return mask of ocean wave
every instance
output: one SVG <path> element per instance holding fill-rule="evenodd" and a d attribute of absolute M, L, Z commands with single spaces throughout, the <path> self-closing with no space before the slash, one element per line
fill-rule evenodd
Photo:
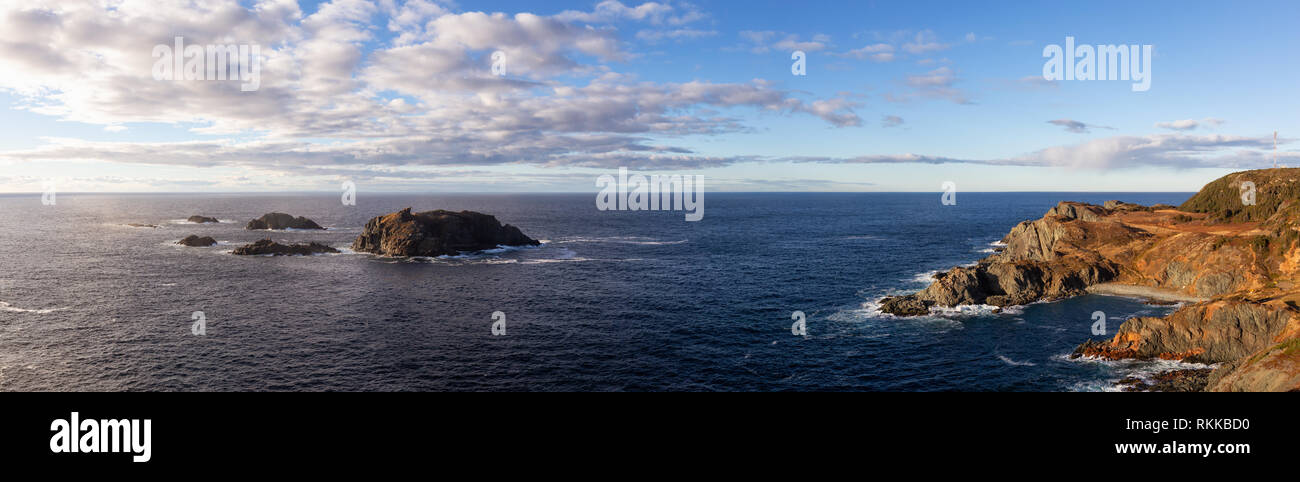
<path fill-rule="evenodd" d="M 960 305 L 949 307 L 931 307 L 930 310 L 931 315 L 947 317 L 972 317 L 1005 315 L 1023 315 L 1024 305 L 1008 306 L 998 306 L 983 304 L 979 305 Z"/>
<path fill-rule="evenodd" d="M 30 309 L 28 309 L 14 307 L 9 303 L 0 301 L 0 311 L 8 312 L 21 313 L 46 314 L 66 310 L 67 308 Z"/>
<path fill-rule="evenodd" d="M 941 272 L 938 270 L 932 270 L 920 273 L 919 273 L 910 278 L 910 281 L 918 283 L 929 284 L 935 281 L 934 275 L 935 275 Z"/>
<path fill-rule="evenodd" d="M 1036 366 L 1036 364 L 1032 362 L 1026 361 L 1015 361 L 1003 355 L 996 355 L 997 358 L 1005 363 L 1010 366 Z"/>
<path fill-rule="evenodd" d="M 1112 371 L 1112 375 L 1104 380 L 1097 380 L 1077 383 L 1070 388 L 1074 391 L 1121 391 L 1123 387 L 1119 385 L 1119 381 L 1130 377 L 1139 379 L 1147 383 L 1153 383 L 1155 375 L 1167 371 L 1189 369 L 1216 369 L 1220 364 L 1208 364 L 1159 359 L 1143 360 L 1133 360 L 1129 359 L 1119 360 L 1106 359 L 1093 356 L 1081 356 L 1073 359 L 1070 354 L 1060 354 L 1052 358 L 1060 361 L 1071 363 L 1094 365 L 1100 365 Z"/>
<path fill-rule="evenodd" d="M 197 223 L 188 221 L 188 219 L 175 219 L 171 220 L 167 220 L 169 224 L 184 225 L 198 225 L 221 224 L 234 224 L 240 222 L 236 220 L 224 219 L 218 219 L 218 223 Z"/>
<path fill-rule="evenodd" d="M 686 243 L 689 239 L 675 240 L 664 240 L 646 237 L 636 236 L 616 236 L 614 237 L 578 237 L 564 238 L 554 242 L 558 244 L 579 243 L 611 243 L 641 245 L 674 245 Z"/>

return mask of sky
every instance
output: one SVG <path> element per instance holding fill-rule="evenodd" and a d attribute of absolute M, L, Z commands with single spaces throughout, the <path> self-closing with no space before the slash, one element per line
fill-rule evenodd
<path fill-rule="evenodd" d="M 362 192 L 595 192 L 595 178 L 624 168 L 644 174 L 704 175 L 708 191 L 938 191 L 949 180 L 961 191 L 1193 191 L 1227 172 L 1273 165 L 1273 131 L 1278 131 L 1277 162 L 1300 166 L 1299 28 L 1300 1 L 1168 2 L 869 1 L 819 2 L 715 1 L 332 1 L 0 0 L 0 192 L 38 192 L 51 185 L 64 192 L 239 192 L 336 191 L 350 181 Z M 1078 45 L 1150 46 L 1149 90 L 1134 92 L 1132 80 L 1051 80 L 1044 78 L 1045 48 L 1065 45 L 1068 36 Z M 230 67 L 257 68 L 256 85 L 246 79 L 190 79 L 162 67 L 160 48 L 174 46 L 177 36 L 187 45 L 257 47 L 259 54 Z M 802 75 L 795 75 L 795 52 L 802 52 Z"/>

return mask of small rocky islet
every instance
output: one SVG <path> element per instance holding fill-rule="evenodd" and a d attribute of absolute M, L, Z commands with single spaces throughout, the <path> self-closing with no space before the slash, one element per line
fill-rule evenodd
<path fill-rule="evenodd" d="M 1135 317 L 1124 322 L 1111 339 L 1084 341 L 1071 356 L 1104 359 L 1160 359 L 1215 364 L 1211 371 L 1172 371 L 1157 376 L 1155 385 L 1130 384 L 1127 390 L 1300 391 L 1300 212 L 1300 168 L 1275 168 L 1232 173 L 1211 183 L 1178 207 L 1163 205 L 1145 206 L 1113 200 L 1100 205 L 1063 201 L 1039 219 L 1019 223 L 1001 241 L 1005 248 L 969 267 L 957 267 L 936 276 L 932 284 L 918 293 L 881 299 L 881 311 L 899 316 L 927 315 L 932 308 L 979 304 L 1002 307 L 1054 300 L 1090 293 L 1136 295 L 1183 305 L 1165 317 Z M 1255 187 L 1253 203 L 1243 202 L 1242 191 Z"/>
<path fill-rule="evenodd" d="M 256 219 L 249 221 L 245 227 L 246 230 L 284 230 L 289 229 L 312 230 L 324 230 L 326 229 L 313 221 L 305 217 L 300 216 L 296 217 L 289 214 L 275 212 L 266 214 Z"/>
<path fill-rule="evenodd" d="M 270 239 L 264 239 L 235 249 L 231 253 L 237 255 L 262 256 L 308 256 L 316 254 L 325 254 L 340 253 L 337 249 L 323 244 L 312 242 L 287 245 L 278 243 Z"/>
<path fill-rule="evenodd" d="M 476 252 L 504 246 L 537 246 L 541 243 L 525 235 L 515 226 L 500 223 L 494 216 L 471 211 L 458 212 L 439 210 L 414 213 L 409 207 L 400 211 L 372 218 L 352 245 L 354 251 L 397 257 L 431 257 Z M 309 255 L 327 253 L 339 253 L 337 249 L 318 243 L 294 244 L 282 244 L 268 238 L 232 250 L 234 255 Z M 308 218 L 281 213 L 270 213 L 249 222 L 245 229 L 251 230 L 274 229 L 325 229 Z"/>
<path fill-rule="evenodd" d="M 356 251 L 395 257 L 432 257 L 480 251 L 505 246 L 536 246 L 541 243 L 525 235 L 516 226 L 502 224 L 492 215 L 469 211 L 456 212 L 441 210 L 414 213 L 409 207 L 398 212 L 372 218 L 352 245 L 352 249 Z"/>
<path fill-rule="evenodd" d="M 218 243 L 213 237 L 201 237 L 194 234 L 180 240 L 176 244 L 189 247 L 209 247 Z"/>

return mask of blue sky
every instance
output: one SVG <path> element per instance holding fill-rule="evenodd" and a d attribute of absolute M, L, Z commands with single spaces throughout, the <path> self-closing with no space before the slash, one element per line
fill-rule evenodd
<path fill-rule="evenodd" d="M 347 179 L 374 191 L 595 191 L 594 178 L 622 166 L 649 173 L 704 174 L 715 191 L 935 191 L 949 179 L 966 191 L 1190 191 L 1229 171 L 1271 166 L 1272 131 L 1280 131 L 1281 162 L 1299 165 L 1300 102 L 1293 93 L 1300 70 L 1297 2 L 808 2 L 409 2 L 342 0 L 326 3 L 279 0 L 201 3 L 127 0 L 118 2 L 28 2 L 0 7 L 0 120 L 0 192 L 37 191 L 46 180 L 66 191 L 269 191 L 334 190 Z M 176 36 L 201 45 L 235 43 L 261 45 L 261 90 L 240 93 L 237 81 L 161 81 L 151 77 L 151 48 Z M 1129 81 L 1045 81 L 1043 48 L 1071 36 L 1081 44 L 1152 45 L 1150 91 L 1132 92 Z M 791 75 L 793 50 L 805 51 L 807 76 Z M 506 76 L 493 76 L 490 55 L 506 52 Z"/>

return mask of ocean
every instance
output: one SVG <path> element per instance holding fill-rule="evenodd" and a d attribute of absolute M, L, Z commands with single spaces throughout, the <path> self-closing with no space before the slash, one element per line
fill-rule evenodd
<path fill-rule="evenodd" d="M 885 295 L 911 292 L 927 286 L 929 274 L 988 256 L 995 242 L 1020 221 L 1038 218 L 1060 200 L 1181 204 L 1192 193 L 958 193 L 956 206 L 941 205 L 939 193 L 706 193 L 703 220 L 686 223 L 681 211 L 598 211 L 592 194 L 361 194 L 355 206 L 343 206 L 338 194 L 228 195 L 200 194 L 59 194 L 54 206 L 43 206 L 39 195 L 0 195 L 0 391 L 182 391 L 273 390 L 404 391 L 1060 391 L 1112 389 L 1118 379 L 1178 366 L 1173 362 L 1107 362 L 1067 359 L 1074 347 L 1090 337 L 1094 311 L 1105 312 L 1111 334 L 1129 315 L 1160 316 L 1173 309 L 1125 298 L 1093 295 L 994 312 L 986 307 L 971 307 L 919 318 L 898 318 L 876 312 L 876 301 Z M 484 211 L 544 242 L 541 246 L 442 258 L 392 259 L 346 250 L 368 219 L 405 208 Z M 341 254 L 300 257 L 234 257 L 232 248 L 267 237 L 289 242 L 321 242 L 344 250 Z M 244 231 L 244 223 L 271 211 L 306 216 L 329 228 L 324 231 Z M 190 234 L 215 237 L 219 246 L 189 249 L 173 243 Z M 807 336 L 792 335 L 792 312 L 805 312 Z M 222 224 L 194 225 L 183 221 L 192 214 L 217 217 Z M 505 317 L 505 335 L 492 334 L 496 311 Z M 193 335 L 196 312 L 201 312 L 207 334 Z"/>

